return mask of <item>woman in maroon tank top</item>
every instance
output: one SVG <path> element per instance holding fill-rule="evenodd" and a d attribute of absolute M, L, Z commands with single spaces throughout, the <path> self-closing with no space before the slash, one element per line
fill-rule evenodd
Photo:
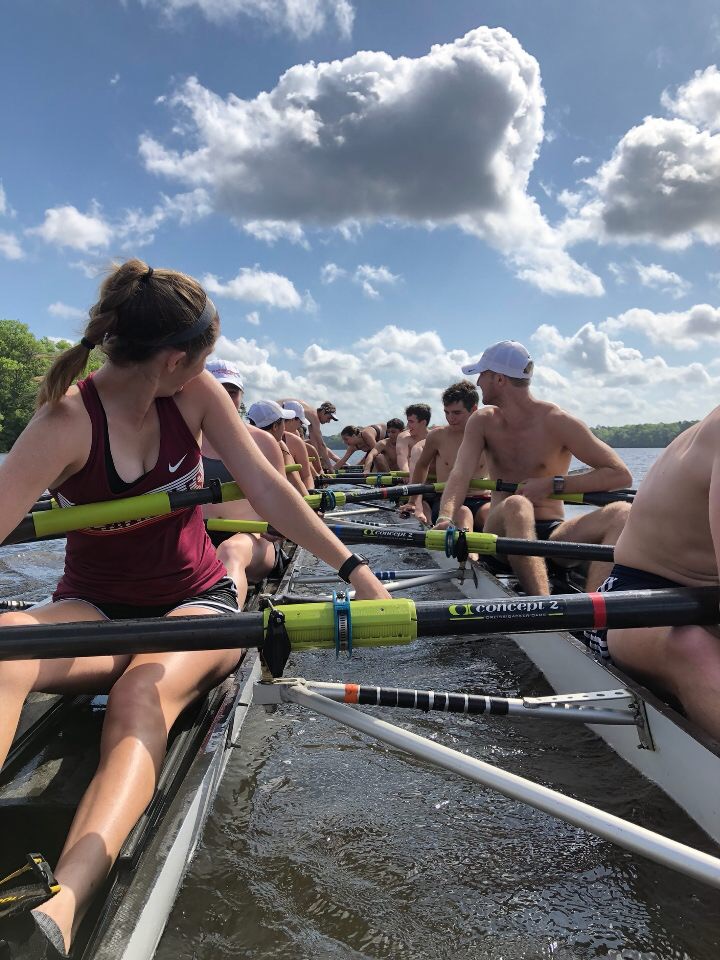
<path fill-rule="evenodd" d="M 204 433 L 257 512 L 275 527 L 337 569 L 351 555 L 259 452 L 225 390 L 203 367 L 220 331 L 217 312 L 201 286 L 193 278 L 132 260 L 117 268 L 103 283 L 81 342 L 57 358 L 40 390 L 37 413 L 0 467 L 0 543 L 47 487 L 64 506 L 169 489 L 203 486 L 200 440 Z M 39 928 L 61 935 L 67 948 L 96 888 L 100 886 L 125 839 L 153 795 L 170 728 L 184 707 L 231 672 L 239 657 L 238 650 L 8 662 L 0 662 L 0 767 L 7 756 L 25 697 L 32 691 L 109 693 L 98 771 L 80 804 L 55 872 L 62 892 L 39 908 Z M 50 604 L 27 612 L 2 614 L 0 625 L 99 620 L 124 616 L 207 615 L 234 608 L 233 590 L 205 532 L 199 507 L 152 520 L 76 532 L 68 535 L 65 573 Z M 364 565 L 350 574 L 358 598 L 388 598 L 387 592 Z M 101 346 L 108 359 L 95 376 L 71 387 L 95 345 Z"/>

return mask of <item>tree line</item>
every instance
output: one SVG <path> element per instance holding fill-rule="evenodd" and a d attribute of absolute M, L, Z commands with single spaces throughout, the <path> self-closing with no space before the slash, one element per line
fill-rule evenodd
<path fill-rule="evenodd" d="M 27 325 L 18 320 L 0 320 L 0 452 L 7 452 L 33 415 L 39 382 L 57 354 L 71 346 L 69 341 L 35 337 Z M 679 421 L 672 423 L 648 423 L 617 426 L 598 426 L 592 429 L 595 435 L 613 447 L 666 447 L 677 435 L 698 421 Z M 339 434 L 324 437 L 330 447 L 341 449 L 343 444 Z M 89 359 L 88 370 L 98 369 L 102 363 L 102 356 L 92 353 Z"/>
<path fill-rule="evenodd" d="M 39 383 L 55 357 L 73 344 L 69 341 L 35 337 L 24 322 L 0 319 L 0 452 L 7 452 L 30 420 L 34 412 Z M 101 367 L 102 359 L 93 354 L 88 365 L 89 370 Z"/>

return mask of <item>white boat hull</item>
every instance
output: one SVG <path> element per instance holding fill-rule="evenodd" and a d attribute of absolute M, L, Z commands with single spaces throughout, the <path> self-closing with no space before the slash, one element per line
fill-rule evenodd
<path fill-rule="evenodd" d="M 645 748 L 636 727 L 599 725 L 589 727 L 630 764 L 658 786 L 672 799 L 716 842 L 720 843 L 720 745 L 704 734 L 650 692 L 614 668 L 607 668 L 594 659 L 581 642 L 566 631 L 512 635 L 512 639 L 544 675 L 556 693 L 591 692 L 626 688 L 644 703 L 647 727 L 653 745 L 651 749 Z M 482 567 L 477 567 L 478 585 L 468 575 L 463 583 L 453 580 L 465 597 L 481 600 L 514 595 L 510 588 Z M 446 568 L 458 562 L 433 553 L 439 565 Z"/>

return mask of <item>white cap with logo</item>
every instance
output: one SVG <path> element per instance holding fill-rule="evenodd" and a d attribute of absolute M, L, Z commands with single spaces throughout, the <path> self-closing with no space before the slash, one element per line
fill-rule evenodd
<path fill-rule="evenodd" d="M 288 400 L 283 403 L 284 409 L 293 411 L 295 417 L 298 418 L 303 426 L 309 426 L 309 422 L 306 418 L 302 404 L 297 401 L 292 400 Z"/>
<path fill-rule="evenodd" d="M 248 419 L 252 421 L 257 427 L 264 428 L 282 419 L 287 420 L 293 419 L 295 415 L 294 411 L 283 409 L 276 401 L 270 400 L 262 400 L 254 402 L 247 411 Z"/>
<path fill-rule="evenodd" d="M 229 361 L 219 360 L 213 360 L 206 363 L 206 368 L 219 382 L 232 384 L 244 392 L 244 386 L 242 376 L 236 365 Z"/>
<path fill-rule="evenodd" d="M 532 376 L 533 368 L 533 362 L 526 348 L 519 341 L 505 340 L 494 344 L 486 349 L 478 361 L 474 363 L 462 366 L 462 372 L 467 375 L 472 374 L 480 374 L 486 371 L 490 371 L 510 377 L 529 380 Z"/>

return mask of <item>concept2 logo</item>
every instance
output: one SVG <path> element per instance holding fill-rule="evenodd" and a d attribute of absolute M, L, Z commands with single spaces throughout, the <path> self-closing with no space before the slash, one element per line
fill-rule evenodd
<path fill-rule="evenodd" d="M 498 600 L 479 603 L 470 603 L 452 604 L 447 608 L 451 618 L 464 619 L 516 619 L 525 617 L 532 618 L 538 615 L 558 616 L 565 612 L 565 602 L 549 598 L 547 599 L 519 600 Z"/>

